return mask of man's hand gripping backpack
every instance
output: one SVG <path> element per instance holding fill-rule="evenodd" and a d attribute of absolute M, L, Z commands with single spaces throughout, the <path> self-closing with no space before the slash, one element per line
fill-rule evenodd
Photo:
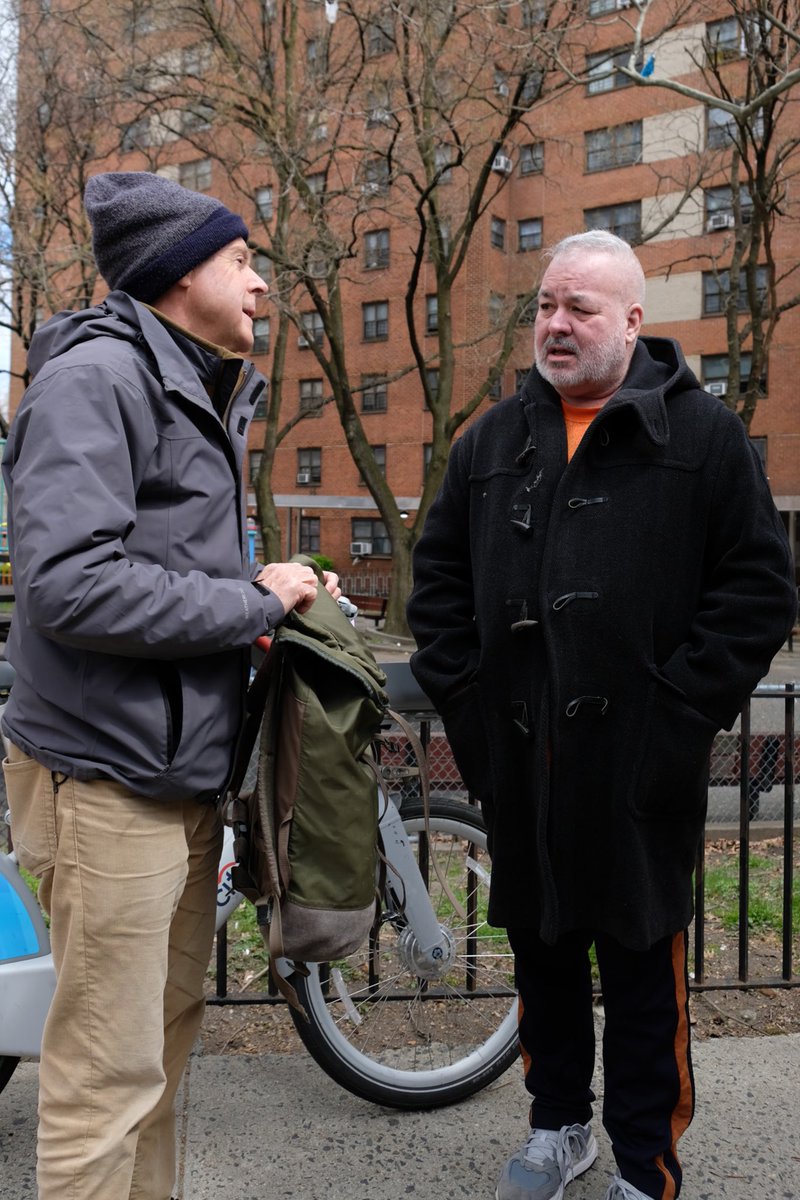
<path fill-rule="evenodd" d="M 314 605 L 304 615 L 290 613 L 274 635 L 273 643 L 248 692 L 248 714 L 226 807 L 226 820 L 233 826 L 237 864 L 233 872 L 233 886 L 257 905 L 259 924 L 273 964 L 282 956 L 297 963 L 330 961 L 354 952 L 367 938 L 375 917 L 378 844 L 378 785 L 370 747 L 386 711 L 385 676 L 360 635 L 349 622 L 331 595 L 320 585 Z M 260 725 L 257 783 L 251 795 L 238 794 Z M 292 1004 L 299 1005 L 293 989 L 273 971 L 273 978 Z M 317 567 L 313 560 L 297 555 L 295 560 Z"/>

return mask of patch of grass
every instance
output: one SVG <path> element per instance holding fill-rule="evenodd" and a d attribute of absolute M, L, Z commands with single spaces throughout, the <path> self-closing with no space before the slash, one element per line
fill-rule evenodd
<path fill-rule="evenodd" d="M 751 930 L 773 933 L 780 936 L 783 928 L 783 859 L 751 854 L 748 861 L 749 883 L 748 910 L 748 925 Z M 726 930 L 737 930 L 739 922 L 739 860 L 735 853 L 726 860 L 707 866 L 704 878 L 706 912 L 719 920 Z M 792 900 L 793 929 L 800 929 L 800 892 L 796 887 Z"/>

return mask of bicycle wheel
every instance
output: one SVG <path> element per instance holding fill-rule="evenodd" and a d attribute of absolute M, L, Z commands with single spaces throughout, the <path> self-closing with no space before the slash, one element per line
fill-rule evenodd
<path fill-rule="evenodd" d="M 2 1092 L 13 1074 L 20 1060 L 16 1057 L 4 1056 L 0 1056 L 0 1092 Z"/>
<path fill-rule="evenodd" d="M 479 812 L 461 802 L 432 802 L 427 835 L 422 807 L 417 803 L 402 808 L 404 828 L 414 839 L 416 856 L 441 926 L 454 950 L 438 977 L 418 978 L 414 963 L 415 939 L 398 905 L 386 897 L 378 933 L 360 952 L 336 964 L 309 965 L 309 976 L 293 975 L 292 980 L 309 1020 L 290 1009 L 298 1033 L 310 1054 L 329 1076 L 349 1091 L 369 1101 L 396 1108 L 415 1109 L 438 1107 L 462 1100 L 498 1078 L 518 1056 L 517 1009 L 513 977 L 513 959 L 505 932 L 486 924 L 489 872 L 485 830 Z M 457 915 L 453 896 L 464 915 Z"/>

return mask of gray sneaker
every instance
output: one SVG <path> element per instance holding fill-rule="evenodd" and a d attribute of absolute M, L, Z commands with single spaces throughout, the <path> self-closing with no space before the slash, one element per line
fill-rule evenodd
<path fill-rule="evenodd" d="M 533 1129 L 524 1147 L 509 1159 L 503 1170 L 496 1191 L 496 1200 L 562 1200 L 565 1186 L 592 1165 L 597 1156 L 597 1145 L 589 1125 L 573 1124 L 556 1131 Z"/>
<path fill-rule="evenodd" d="M 605 1200 L 652 1200 L 652 1198 L 643 1193 L 639 1190 L 616 1174 L 612 1182 L 607 1191 Z"/>

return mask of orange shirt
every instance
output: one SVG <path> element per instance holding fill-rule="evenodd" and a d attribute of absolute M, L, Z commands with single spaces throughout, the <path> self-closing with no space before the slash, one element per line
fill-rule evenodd
<path fill-rule="evenodd" d="M 587 428 L 603 405 L 591 406 L 578 406 L 567 403 L 562 398 L 561 403 L 566 426 L 568 459 L 570 460 L 578 446 Z"/>

